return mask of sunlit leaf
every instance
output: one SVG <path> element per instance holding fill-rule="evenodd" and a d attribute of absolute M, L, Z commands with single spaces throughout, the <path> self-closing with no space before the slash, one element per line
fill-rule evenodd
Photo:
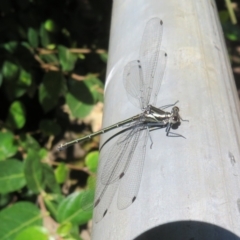
<path fill-rule="evenodd" d="M 26 119 L 25 112 L 25 108 L 23 104 L 19 101 L 14 101 L 10 106 L 9 113 L 8 111 L 7 124 L 8 124 L 14 128 L 19 129 L 20 129 L 25 125 Z"/>
<path fill-rule="evenodd" d="M 87 180 L 87 189 L 94 190 L 95 190 L 96 186 L 96 182 L 97 180 L 96 175 L 90 175 Z"/>
<path fill-rule="evenodd" d="M 78 53 L 78 58 L 82 60 L 84 60 L 86 58 L 84 54 L 80 53 L 79 55 Z"/>
<path fill-rule="evenodd" d="M 64 183 L 68 175 L 68 169 L 64 163 L 60 163 L 54 171 L 56 179 L 59 184 Z"/>
<path fill-rule="evenodd" d="M 97 171 L 98 163 L 99 153 L 98 151 L 94 151 L 89 153 L 88 153 L 86 157 L 85 162 L 86 165 L 90 171 L 95 173 Z"/>
<path fill-rule="evenodd" d="M 34 193 L 38 193 L 42 190 L 43 190 L 44 183 L 43 174 L 43 165 L 41 162 L 41 158 L 38 153 L 38 152 L 32 149 L 29 149 L 27 156 L 24 163 L 24 172 L 27 183 L 28 188 L 32 190 Z"/>
<path fill-rule="evenodd" d="M 3 160 L 14 155 L 17 151 L 17 147 L 14 140 L 14 135 L 10 132 L 0 132 L 0 137 L 1 141 L 0 148 L 0 160 Z"/>
<path fill-rule="evenodd" d="M 75 65 L 75 63 L 78 57 L 77 55 L 70 52 L 69 49 L 63 46 L 59 45 L 58 48 L 58 54 L 62 68 L 63 71 L 69 71 L 73 70 L 73 69 Z"/>
<path fill-rule="evenodd" d="M 93 75 L 88 75 L 88 76 L 84 82 L 85 82 L 85 83 L 88 87 L 94 98 L 95 102 L 100 101 L 104 102 L 103 101 L 103 88 L 104 88 L 103 84 L 98 78 Z"/>
<path fill-rule="evenodd" d="M 58 213 L 57 217 L 59 222 L 61 223 L 70 222 L 73 224 L 77 224 L 80 225 L 88 222 L 88 220 L 90 220 L 92 216 L 92 209 L 88 211 L 85 211 L 79 206 L 81 201 L 82 201 L 83 192 L 75 192 L 62 201 L 58 208 Z"/>
<path fill-rule="evenodd" d="M 57 210 L 60 203 L 63 201 L 64 197 L 62 194 L 51 194 L 49 193 L 44 195 L 44 201 L 45 205 L 50 213 L 52 217 L 53 216 L 56 219 L 57 218 L 58 210 Z"/>
<path fill-rule="evenodd" d="M 34 204 L 26 202 L 20 202 L 15 204 L 10 207 L 5 209 L 0 212 L 0 239 L 3 240 L 12 240 L 23 230 L 31 226 L 40 226 L 42 222 L 42 218 L 41 214 L 39 210 Z"/>
<path fill-rule="evenodd" d="M 56 31 L 57 29 L 56 23 L 51 19 L 49 19 L 45 21 L 44 26 L 47 31 L 52 32 Z"/>
<path fill-rule="evenodd" d="M 87 116 L 91 111 L 93 107 L 94 102 L 94 98 L 88 86 L 85 82 L 86 81 L 81 81 L 81 82 L 73 80 L 69 80 L 69 93 L 67 93 L 66 98 L 67 103 L 70 109 L 73 116 L 76 117 L 82 118 Z"/>
<path fill-rule="evenodd" d="M 63 237 L 67 236 L 70 232 L 72 228 L 72 224 L 71 222 L 67 222 L 62 224 L 58 227 L 57 232 L 61 237 Z"/>
<path fill-rule="evenodd" d="M 26 71 L 23 69 L 21 69 L 18 81 L 19 81 L 19 86 L 25 87 L 26 86 L 30 86 L 32 81 L 32 79 L 30 78 L 32 78 L 31 74 Z"/>
<path fill-rule="evenodd" d="M 46 157 L 48 153 L 48 152 L 45 148 L 41 148 L 38 152 L 39 157 L 42 159 L 46 158 Z"/>
<path fill-rule="evenodd" d="M 14 159 L 7 159 L 9 160 L 0 162 L 0 192 L 1 194 L 5 194 L 22 188 L 26 183 L 23 170 L 23 163 L 18 160 Z"/>
<path fill-rule="evenodd" d="M 45 228 L 38 226 L 31 226 L 33 227 L 29 227 L 20 232 L 14 240 L 49 240 L 50 238 L 50 236 L 48 232 Z"/>

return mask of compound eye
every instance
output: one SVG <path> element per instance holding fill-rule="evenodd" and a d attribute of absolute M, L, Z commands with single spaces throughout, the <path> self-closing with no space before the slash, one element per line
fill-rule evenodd
<path fill-rule="evenodd" d="M 174 122 L 177 122 L 178 121 L 178 117 L 176 116 L 174 116 L 173 119 Z"/>

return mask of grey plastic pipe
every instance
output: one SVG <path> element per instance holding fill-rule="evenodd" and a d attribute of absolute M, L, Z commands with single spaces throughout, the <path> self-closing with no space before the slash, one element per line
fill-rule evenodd
<path fill-rule="evenodd" d="M 146 22 L 153 17 L 158 17 L 164 22 L 164 28 L 161 47 L 168 55 L 168 60 L 163 80 L 158 97 L 157 106 L 171 104 L 179 100 L 178 106 L 183 120 L 188 118 L 189 122 L 184 122 L 177 128 L 171 131 L 183 135 L 186 139 L 179 137 L 167 137 L 164 129 L 151 132 L 153 143 L 152 150 L 148 141 L 144 166 L 140 187 L 137 198 L 131 206 L 123 210 L 119 210 L 117 206 L 117 192 L 113 198 L 107 213 L 101 221 L 93 224 L 92 240 L 170 239 L 239 239 L 240 230 L 240 119 L 239 102 L 226 48 L 214 0 L 180 0 L 176 1 L 154 0 L 114 0 L 113 4 L 107 80 L 106 81 L 103 128 L 142 112 L 129 102 L 123 83 L 123 69 L 128 62 L 138 59 L 140 44 Z M 119 129 L 103 135 L 101 139 L 102 144 Z M 111 140 L 107 145 L 111 147 Z"/>

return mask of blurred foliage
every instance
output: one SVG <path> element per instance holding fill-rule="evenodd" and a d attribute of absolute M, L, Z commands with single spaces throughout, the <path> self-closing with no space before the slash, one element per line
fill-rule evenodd
<path fill-rule="evenodd" d="M 240 23 L 239 25 L 240 19 L 240 2 L 235 0 L 228 1 L 231 3 L 230 6 L 232 10 L 233 11 L 229 12 L 226 6 L 226 0 L 216 0 L 217 8 L 218 6 L 219 16 L 222 26 L 226 42 L 231 63 L 232 64 L 233 72 L 236 84 L 238 91 L 239 99 L 240 97 Z M 237 19 L 236 24 L 233 23 L 233 19 L 232 15 L 234 14 L 234 19 Z"/>
<path fill-rule="evenodd" d="M 8 240 L 49 239 L 54 234 L 64 239 L 81 239 L 79 234 L 92 217 L 92 207 L 95 185 L 95 177 L 98 161 L 97 143 L 85 143 L 77 151 L 80 155 L 72 148 L 68 151 L 58 153 L 55 146 L 64 138 L 66 142 L 74 137 L 81 137 L 82 131 L 90 132 L 90 128 L 78 121 L 89 115 L 96 103 L 103 101 L 103 82 L 105 75 L 110 20 L 111 0 L 71 0 L 63 1 L 51 0 L 47 1 L 37 0 L 0 0 L 0 7 L 0 144 L 0 239 Z M 224 5 L 224 1 L 217 1 L 219 9 L 219 14 L 227 41 L 230 54 L 240 41 L 240 28 L 230 22 L 229 14 Z"/>
<path fill-rule="evenodd" d="M 96 103 L 103 102 L 103 82 L 105 74 L 110 23 L 111 0 L 71 0 L 63 1 L 51 0 L 47 1 L 37 0 L 0 0 L 0 7 L 0 143 L 0 239 L 10 240 L 49 239 L 54 234 L 64 239 L 81 239 L 79 225 L 85 226 L 92 217 L 92 206 L 95 183 L 95 176 L 98 160 L 97 144 L 85 143 L 82 147 L 81 154 L 75 154 L 74 148 L 64 152 L 56 151 L 58 142 L 72 140 L 68 133 L 74 133 L 74 137 L 81 137 L 81 131 L 91 132 L 91 128 L 78 121 L 89 115 Z"/>

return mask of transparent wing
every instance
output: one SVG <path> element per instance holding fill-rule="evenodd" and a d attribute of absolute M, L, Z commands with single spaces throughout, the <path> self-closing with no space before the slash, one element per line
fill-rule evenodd
<path fill-rule="evenodd" d="M 119 182 L 120 181 L 117 181 L 114 183 L 110 185 L 102 185 L 100 181 L 98 181 L 97 186 L 95 193 L 95 198 L 94 209 L 93 218 L 96 223 L 100 221 L 106 214 L 111 203 L 115 193 L 118 188 Z"/>
<path fill-rule="evenodd" d="M 136 200 L 137 195 L 141 181 L 145 157 L 147 140 L 148 140 L 147 132 L 146 128 L 145 130 L 141 131 L 141 134 L 133 156 L 131 162 L 130 162 L 128 167 L 124 171 L 124 177 L 121 179 L 118 194 L 118 208 L 121 209 L 127 208 L 129 206 Z"/>
<path fill-rule="evenodd" d="M 166 70 L 167 59 L 167 55 L 164 51 L 160 51 L 158 65 L 157 64 L 157 69 L 155 73 L 155 80 L 153 81 L 152 88 L 153 89 L 152 92 L 149 103 L 150 104 L 154 106 L 156 106 L 157 98 L 161 85 L 164 76 L 165 68 Z"/>
<path fill-rule="evenodd" d="M 163 30 L 163 21 L 158 18 L 152 18 L 147 22 L 142 39 L 140 50 L 140 61 L 142 66 L 143 76 L 143 83 L 144 95 L 143 104 L 145 107 L 150 103 L 151 93 L 152 95 L 152 90 L 157 94 L 153 84 L 155 74 L 158 63 L 161 43 Z M 157 81 L 161 81 L 161 79 L 155 79 Z"/>
<path fill-rule="evenodd" d="M 130 102 L 137 107 L 143 109 L 151 102 L 153 104 L 156 100 L 155 96 L 157 96 L 160 88 L 161 82 L 165 68 L 166 64 L 166 59 L 167 55 L 163 52 L 160 53 L 160 48 L 162 36 L 163 26 L 163 22 L 158 18 L 151 18 L 147 23 L 143 33 L 141 45 L 140 50 L 139 60 L 132 61 L 127 64 L 124 69 L 123 79 L 125 88 L 127 92 Z M 160 61 L 160 64 L 157 63 Z M 160 68 L 160 71 L 157 69 Z"/>
<path fill-rule="evenodd" d="M 100 153 L 100 163 L 98 171 L 97 187 L 95 192 L 94 215 L 94 221 L 97 222 L 101 220 L 106 214 L 111 203 L 113 197 L 118 187 L 119 183 L 124 176 L 127 171 L 135 151 L 142 128 L 139 126 L 137 126 L 133 129 L 129 130 L 123 134 L 118 140 L 116 144 L 114 144 L 112 148 L 108 149 L 105 153 Z"/>
<path fill-rule="evenodd" d="M 118 139 L 116 143 L 109 149 L 108 149 L 106 153 L 102 153 L 103 159 L 107 159 L 106 160 L 104 164 L 102 172 L 100 172 L 101 176 L 100 180 L 102 184 L 107 185 L 111 184 L 120 178 L 128 162 L 130 161 L 136 147 L 137 142 L 139 137 L 141 128 L 137 125 L 130 129 L 128 130 L 122 134 L 121 135 Z"/>
<path fill-rule="evenodd" d="M 135 60 L 130 62 L 124 68 L 123 80 L 125 88 L 126 89 L 129 101 L 135 106 L 141 109 L 145 108 L 144 107 L 143 102 L 143 95 L 144 91 L 143 87 L 144 87 L 143 81 L 143 77 L 142 73 L 141 64 L 139 60 Z"/>

